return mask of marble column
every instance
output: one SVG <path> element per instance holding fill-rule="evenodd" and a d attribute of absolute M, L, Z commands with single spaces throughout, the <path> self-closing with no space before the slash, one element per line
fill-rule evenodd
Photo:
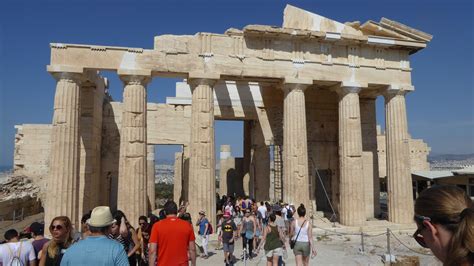
<path fill-rule="evenodd" d="M 147 215 L 147 177 L 146 173 L 147 165 L 147 137 L 146 132 L 147 128 L 146 121 L 146 101 L 147 97 L 146 90 L 146 86 L 150 79 L 150 75 L 143 74 L 138 71 L 120 71 L 119 69 L 118 73 L 124 84 L 122 114 L 121 135 L 119 165 L 117 208 L 122 211 L 127 215 L 128 221 L 135 227 L 137 227 L 139 215 Z"/>
<path fill-rule="evenodd" d="M 176 204 L 180 205 L 182 200 L 183 200 L 182 193 L 183 195 L 183 152 L 176 152 L 175 154 L 174 175 L 173 198 L 176 203 Z"/>
<path fill-rule="evenodd" d="M 269 196 L 270 186 L 270 148 L 266 145 L 261 124 L 255 120 L 251 128 L 251 140 L 252 144 L 251 157 L 251 167 L 252 171 L 250 172 L 252 175 L 250 179 L 254 181 L 254 197 L 258 202 L 262 201 L 266 201 L 270 200 Z"/>
<path fill-rule="evenodd" d="M 399 223 L 409 223 L 413 222 L 414 209 L 411 172 L 410 167 L 409 140 L 405 98 L 405 94 L 409 91 L 413 90 L 413 86 L 408 86 L 401 88 L 394 86 L 390 86 L 384 93 L 385 100 L 386 130 L 387 176 L 388 204 L 388 214 L 390 222 Z"/>
<path fill-rule="evenodd" d="M 365 98 L 360 98 L 361 121 L 362 127 L 362 132 L 363 166 L 364 180 L 366 217 L 368 219 L 380 216 L 380 182 L 378 164 L 377 130 L 376 113 L 376 97 L 367 97 Z"/>
<path fill-rule="evenodd" d="M 156 206 L 155 199 L 155 146 L 153 145 L 147 145 L 147 173 L 146 171 L 147 179 L 147 211 L 151 211 L 155 210 Z"/>
<path fill-rule="evenodd" d="M 217 80 L 198 76 L 197 78 L 189 78 L 187 82 L 191 85 L 192 95 L 191 135 L 190 149 L 189 182 L 189 211 L 193 219 L 197 219 L 199 210 L 204 210 L 211 223 L 215 223 L 216 193 L 215 157 L 214 114 L 214 102 L 213 87 Z"/>
<path fill-rule="evenodd" d="M 80 170 L 79 166 L 80 152 L 80 88 L 82 75 L 79 71 L 75 73 L 69 72 L 51 72 L 57 81 L 54 103 L 54 110 L 52 126 L 50 168 L 50 176 L 47 186 L 47 198 L 45 206 L 45 223 L 49 225 L 52 219 L 57 216 L 68 216 L 71 220 L 74 226 L 78 226 L 80 221 L 79 212 L 79 174 Z"/>
<path fill-rule="evenodd" d="M 252 121 L 244 121 L 244 127 L 243 150 L 243 175 L 242 179 L 243 187 L 244 194 L 247 196 L 253 197 L 253 188 L 254 190 L 253 180 L 251 177 L 250 173 L 251 161 L 251 125 Z"/>
<path fill-rule="evenodd" d="M 339 96 L 339 116 L 339 157 L 340 179 L 340 195 L 339 212 L 340 224 L 353 226 L 365 224 L 365 207 L 362 150 L 361 121 L 360 116 L 359 93 L 360 87 L 341 87 L 336 90 Z"/>
<path fill-rule="evenodd" d="M 306 113 L 305 104 L 305 96 L 304 92 L 307 87 L 312 84 L 312 80 L 291 80 L 285 79 L 283 86 L 284 93 L 283 130 L 283 186 L 283 200 L 288 203 L 293 204 L 298 207 L 302 202 L 308 210 L 310 210 L 309 183 L 308 163 Z"/>
<path fill-rule="evenodd" d="M 222 198 L 222 195 L 228 195 L 229 192 L 232 192 L 228 189 L 230 185 L 232 191 L 232 187 L 236 181 L 227 173 L 233 169 L 235 172 L 235 160 L 232 156 L 231 151 L 231 146 L 229 145 L 221 145 L 220 148 L 220 168 L 219 179 L 220 177 L 219 186 L 219 194 Z M 230 180 L 227 179 L 232 179 Z"/>

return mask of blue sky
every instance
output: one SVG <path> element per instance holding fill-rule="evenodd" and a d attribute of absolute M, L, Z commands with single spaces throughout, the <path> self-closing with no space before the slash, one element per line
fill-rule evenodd
<path fill-rule="evenodd" d="M 407 96 L 409 131 L 413 138 L 423 138 L 432 148 L 432 153 L 474 153 L 474 140 L 473 23 L 473 4 L 471 0 L 426 1 L 267 1 L 108 1 L 7 1 L 3 0 L 0 5 L 0 165 L 13 165 L 14 125 L 25 123 L 51 123 L 55 81 L 45 70 L 50 58 L 49 43 L 55 42 L 153 48 L 153 37 L 162 34 L 194 34 L 199 31 L 221 33 L 230 27 L 241 28 L 249 24 L 282 25 L 284 6 L 288 3 L 341 22 L 358 20 L 362 22 L 369 20 L 379 21 L 382 16 L 392 19 L 434 35 L 429 47 L 411 56 L 412 76 L 415 91 Z M 242 122 L 218 121 L 216 125 L 216 146 L 226 143 L 231 144 L 235 155 L 240 156 L 242 152 Z M 166 96 L 173 96 L 175 79 L 155 78 L 148 88 L 148 102 L 164 102 Z M 115 73 L 104 73 L 110 80 L 112 97 L 117 100 L 122 99 L 122 85 Z M 171 159 L 176 148 L 159 146 L 157 150 L 157 157 Z M 377 99 L 377 120 L 383 125 L 383 98 Z"/>

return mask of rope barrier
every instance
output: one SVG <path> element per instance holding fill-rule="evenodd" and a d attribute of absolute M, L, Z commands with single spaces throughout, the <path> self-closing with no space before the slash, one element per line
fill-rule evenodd
<path fill-rule="evenodd" d="M 413 252 L 423 255 L 427 255 L 432 256 L 434 255 L 430 253 L 425 253 L 417 251 L 411 248 L 400 240 L 394 233 L 390 230 L 391 235 L 402 245 L 406 248 Z"/>

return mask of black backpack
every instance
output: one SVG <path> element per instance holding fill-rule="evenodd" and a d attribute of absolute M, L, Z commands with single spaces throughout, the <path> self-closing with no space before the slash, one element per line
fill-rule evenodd
<path fill-rule="evenodd" d="M 291 208 L 287 208 L 287 214 L 286 212 L 287 219 L 292 219 L 293 217 L 293 212 Z"/>

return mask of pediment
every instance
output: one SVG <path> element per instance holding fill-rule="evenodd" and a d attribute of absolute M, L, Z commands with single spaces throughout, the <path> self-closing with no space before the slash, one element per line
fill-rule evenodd
<path fill-rule="evenodd" d="M 363 35 L 361 31 L 354 28 L 348 25 L 335 21 L 314 13 L 289 5 L 285 7 L 284 13 L 283 28 L 287 28 L 305 30 L 326 32 L 339 33 L 343 33 L 355 35 Z"/>
<path fill-rule="evenodd" d="M 432 39 L 432 35 L 426 33 L 390 19 L 382 18 L 379 23 L 369 20 L 362 25 L 358 22 L 348 22 L 342 23 L 291 5 L 286 5 L 284 12 L 283 28 L 314 31 L 319 32 L 323 32 L 344 34 L 348 34 L 356 36 L 376 36 L 400 40 L 428 42 Z"/>

